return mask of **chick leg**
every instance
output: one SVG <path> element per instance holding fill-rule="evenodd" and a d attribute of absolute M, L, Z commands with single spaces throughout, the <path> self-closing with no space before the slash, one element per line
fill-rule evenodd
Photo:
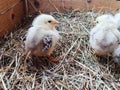
<path fill-rule="evenodd" d="M 26 62 L 29 55 L 30 55 L 31 51 L 28 51 L 26 54 L 26 56 L 24 60 L 24 73 L 26 70 L 26 66 L 27 66 Z"/>
<path fill-rule="evenodd" d="M 103 56 L 102 55 L 101 51 L 93 49 L 94 50 L 94 54 L 99 57 L 99 56 Z"/>
<path fill-rule="evenodd" d="M 53 62 L 58 62 L 58 60 L 50 55 L 47 55 L 48 58 Z"/>
<path fill-rule="evenodd" d="M 101 56 L 101 54 L 99 53 L 95 53 L 96 56 Z"/>

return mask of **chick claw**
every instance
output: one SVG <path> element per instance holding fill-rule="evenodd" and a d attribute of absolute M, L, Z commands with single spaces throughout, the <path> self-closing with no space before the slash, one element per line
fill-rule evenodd
<path fill-rule="evenodd" d="M 101 54 L 99 53 L 95 53 L 96 56 L 101 56 Z"/>
<path fill-rule="evenodd" d="M 60 61 L 55 58 L 49 55 L 50 56 L 46 56 L 52 61 L 50 62 L 56 62 Z"/>

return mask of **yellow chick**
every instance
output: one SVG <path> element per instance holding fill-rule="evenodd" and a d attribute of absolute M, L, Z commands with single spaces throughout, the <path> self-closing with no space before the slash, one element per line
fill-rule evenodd
<path fill-rule="evenodd" d="M 114 61 L 120 65 L 120 45 L 118 45 L 118 47 L 114 50 L 113 55 Z"/>
<path fill-rule="evenodd" d="M 42 14 L 38 16 L 33 20 L 32 27 L 30 27 L 26 36 L 25 45 L 25 49 L 28 53 L 29 52 L 30 55 L 37 56 L 45 56 L 50 57 L 48 58 L 52 61 L 56 61 L 55 60 L 51 55 L 52 51 L 53 51 L 56 44 L 60 37 L 59 33 L 58 32 L 55 28 L 55 26 L 59 23 L 53 16 L 45 14 Z M 27 54 L 26 58 L 28 56 Z"/>
<path fill-rule="evenodd" d="M 103 14 L 105 15 L 98 16 L 95 21 L 95 23 L 99 23 L 103 22 L 110 23 L 111 22 L 116 23 L 114 18 L 113 15 L 109 14 Z"/>
<path fill-rule="evenodd" d="M 90 33 L 90 37 L 89 41 L 91 46 L 94 50 L 96 54 L 97 55 L 99 56 L 108 54 L 112 52 L 113 52 L 114 48 L 116 48 L 118 44 L 118 42 L 120 39 L 120 33 L 117 28 L 117 25 L 111 22 L 107 23 L 105 22 L 101 22 L 96 25 L 96 26 L 91 29 Z"/>

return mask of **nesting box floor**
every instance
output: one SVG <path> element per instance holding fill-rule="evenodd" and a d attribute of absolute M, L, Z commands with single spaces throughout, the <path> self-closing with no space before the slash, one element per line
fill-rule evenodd
<path fill-rule="evenodd" d="M 49 13 L 54 16 L 57 20 L 61 22 L 57 27 L 58 32 L 59 31 L 62 38 L 58 43 L 52 55 L 53 56 L 59 60 L 59 62 L 57 63 L 50 62 L 48 59 L 40 57 L 39 60 L 34 58 L 28 57 L 27 62 L 27 71 L 23 73 L 23 63 L 26 53 L 25 55 L 24 47 L 24 43 L 21 38 L 27 33 L 27 30 L 30 26 L 32 21 L 32 17 L 29 17 L 26 22 L 21 24 L 17 30 L 7 36 L 1 41 L 0 46 L 0 89 L 19 90 L 26 90 L 24 89 L 31 90 L 39 90 L 43 89 L 48 90 L 104 90 L 102 89 L 107 90 L 113 89 L 114 90 L 119 90 L 120 88 L 120 70 L 118 66 L 113 62 L 113 58 L 111 56 L 97 57 L 94 53 L 89 44 L 89 35 L 90 27 L 91 29 L 94 25 L 93 20 L 94 22 L 95 17 L 102 14 L 102 12 L 97 13 L 91 12 L 81 12 L 78 10 L 67 10 L 63 13 L 53 12 Z M 25 25 L 22 24 L 27 24 Z"/>

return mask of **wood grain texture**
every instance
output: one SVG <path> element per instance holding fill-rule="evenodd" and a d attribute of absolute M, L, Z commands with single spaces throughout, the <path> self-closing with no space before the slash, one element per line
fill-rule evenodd
<path fill-rule="evenodd" d="M 59 11 L 64 11 L 64 9 L 68 9 L 70 8 L 84 10 L 92 10 L 99 11 L 97 10 L 112 11 L 120 8 L 120 1 L 114 0 L 37 0 L 40 1 L 38 9 L 42 11 L 44 14 L 44 12 Z M 34 10 L 30 8 L 30 13 L 34 12 Z M 33 2 L 34 4 L 33 0 L 31 0 Z"/>
<path fill-rule="evenodd" d="M 0 0 L 0 12 L 1 12 L 7 9 L 13 5 L 14 4 L 22 0 Z"/>
<path fill-rule="evenodd" d="M 22 18 L 24 18 L 25 13 L 24 8 L 24 4 L 22 0 L 20 3 L 13 8 L 8 11 L 2 15 L 0 15 L 0 39 L 5 35 L 11 31 L 13 31 L 16 26 L 21 23 Z M 18 1 L 14 2 L 13 4 L 17 2 Z M 1 1 L 3 0 L 0 0 Z"/>

